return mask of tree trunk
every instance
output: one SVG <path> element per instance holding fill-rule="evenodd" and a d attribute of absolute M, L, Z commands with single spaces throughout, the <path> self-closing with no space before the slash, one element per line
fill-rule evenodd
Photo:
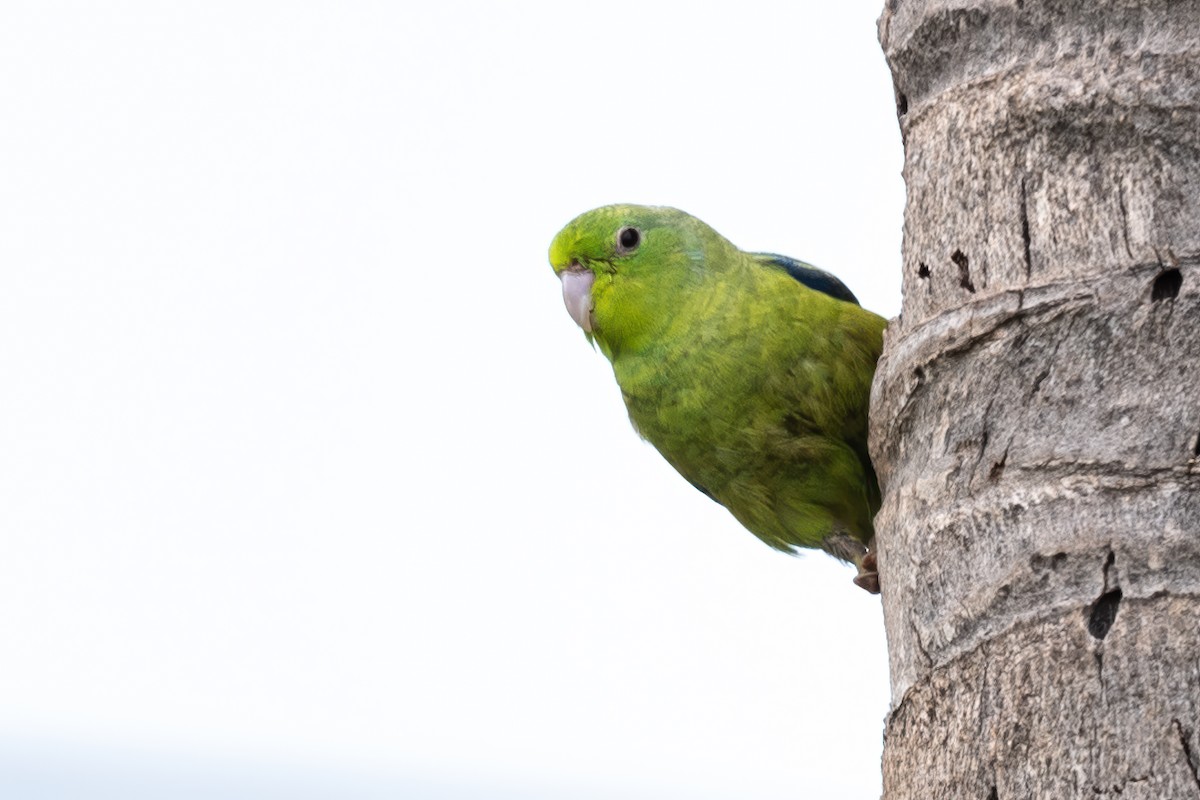
<path fill-rule="evenodd" d="M 894 75 L 905 157 L 904 298 L 902 315 L 889 329 L 872 396 L 872 451 L 886 495 L 877 523 L 893 696 L 883 760 L 885 798 L 1200 798 L 1200 235 L 1200 2 L 1187 0 L 890 0 L 880 22 L 881 40 Z"/>

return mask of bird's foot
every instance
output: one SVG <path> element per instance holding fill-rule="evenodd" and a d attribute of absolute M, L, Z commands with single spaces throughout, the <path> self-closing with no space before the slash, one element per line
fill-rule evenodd
<path fill-rule="evenodd" d="M 880 594 L 880 584 L 878 572 L 876 555 L 873 550 L 863 555 L 858 564 L 859 573 L 853 580 L 854 584 L 872 594 Z"/>

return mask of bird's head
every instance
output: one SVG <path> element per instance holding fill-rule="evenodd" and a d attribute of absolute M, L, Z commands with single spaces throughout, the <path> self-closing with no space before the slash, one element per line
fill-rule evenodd
<path fill-rule="evenodd" d="M 716 249 L 733 247 L 702 221 L 674 208 L 630 205 L 611 205 L 585 212 L 566 225 L 555 237 L 549 249 L 549 261 L 562 282 L 563 298 L 570 315 L 591 340 L 594 336 L 609 355 L 615 349 L 634 345 L 668 324 L 680 302 L 680 293 L 701 282 L 713 263 L 721 261 L 709 257 Z"/>

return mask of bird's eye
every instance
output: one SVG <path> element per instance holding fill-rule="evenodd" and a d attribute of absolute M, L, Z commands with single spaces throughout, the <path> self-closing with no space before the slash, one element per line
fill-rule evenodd
<path fill-rule="evenodd" d="M 641 241 L 641 234 L 639 230 L 633 227 L 624 227 L 617 232 L 617 249 L 619 253 L 626 254 L 631 252 L 637 248 Z"/>

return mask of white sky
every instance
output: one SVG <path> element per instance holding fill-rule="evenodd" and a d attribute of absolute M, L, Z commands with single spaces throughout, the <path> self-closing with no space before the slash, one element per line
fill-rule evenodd
<path fill-rule="evenodd" d="M 868 307 L 892 317 L 900 307 L 901 152 L 889 77 L 874 31 L 882 0 L 785 3 L 7 3 L 0 15 L 0 434 L 0 736 L 63 761 L 114 751 L 133 765 L 185 757 L 482 787 L 461 797 L 531 796 L 531 786 L 559 787 L 558 797 L 866 798 L 878 794 L 882 723 L 889 697 L 879 601 L 851 586 L 851 570 L 818 553 L 796 560 L 771 551 L 680 478 L 630 430 L 610 369 L 568 317 L 544 253 L 555 231 L 581 210 L 614 201 L 676 205 L 703 218 L 743 248 L 786 253 L 837 272 Z"/>

